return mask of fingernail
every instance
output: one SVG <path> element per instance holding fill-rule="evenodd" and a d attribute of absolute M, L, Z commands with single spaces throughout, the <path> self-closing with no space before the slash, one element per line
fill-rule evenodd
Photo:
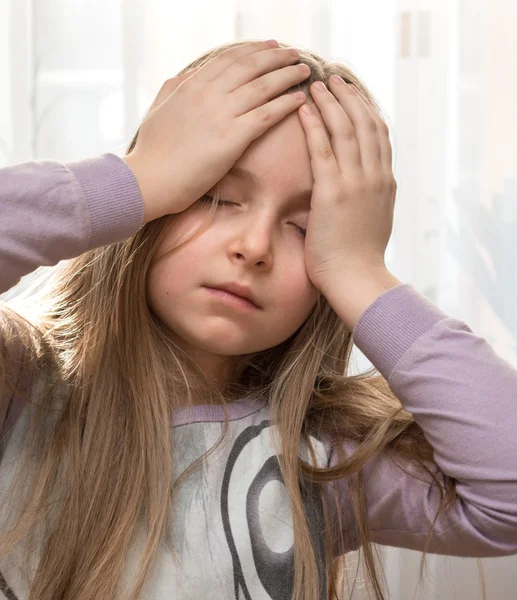
<path fill-rule="evenodd" d="M 345 82 L 344 81 L 340 76 L 334 75 L 330 78 L 336 84 L 344 85 Z"/>

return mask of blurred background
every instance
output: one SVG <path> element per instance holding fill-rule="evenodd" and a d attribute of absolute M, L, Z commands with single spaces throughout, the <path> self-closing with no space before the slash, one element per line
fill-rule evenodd
<path fill-rule="evenodd" d="M 393 233 L 386 255 L 388 269 L 403 282 L 411 284 L 445 312 L 466 322 L 475 333 L 485 338 L 499 354 L 517 368 L 517 98 L 517 2 L 513 0 L 222 0 L 192 0 L 185 2 L 163 0 L 0 0 L 0 166 L 32 160 L 52 159 L 66 162 L 111 152 L 122 155 L 162 83 L 207 49 L 227 41 L 272 38 L 346 63 L 364 81 L 382 107 L 390 127 L 398 190 Z M 476 559 L 429 555 L 425 586 L 417 586 L 420 552 L 377 546 L 385 568 L 389 595 L 394 600 L 477 600 L 482 598 Z M 488 600 L 517 599 L 517 557 L 482 559 Z M 371 365 L 358 349 L 354 349 L 354 368 L 361 371 Z M 37 277 L 38 270 L 21 281 Z"/>

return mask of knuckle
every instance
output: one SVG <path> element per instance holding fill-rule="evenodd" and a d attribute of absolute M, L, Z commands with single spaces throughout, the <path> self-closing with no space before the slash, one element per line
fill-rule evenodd
<path fill-rule="evenodd" d="M 381 121 L 379 125 L 381 133 L 387 136 L 389 136 L 389 128 L 385 121 Z"/>
<path fill-rule="evenodd" d="M 239 59 L 237 62 L 243 69 L 250 70 L 254 69 L 256 65 L 256 60 L 249 56 L 245 56 L 245 57 Z"/>
<path fill-rule="evenodd" d="M 159 91 L 164 91 L 166 92 L 173 89 L 176 85 L 176 83 L 175 78 L 168 78 L 162 83 L 161 90 Z"/>
<path fill-rule="evenodd" d="M 231 133 L 227 130 L 224 128 L 219 128 L 213 133 L 213 137 L 219 142 L 225 142 L 229 139 L 231 138 Z"/>
<path fill-rule="evenodd" d="M 329 195 L 328 193 L 329 198 L 333 198 L 338 202 L 345 198 L 347 193 L 343 185 L 337 184 L 339 185 L 334 185 L 329 191 Z"/>
<path fill-rule="evenodd" d="M 386 188 L 386 182 L 384 177 L 380 176 L 373 176 L 370 182 L 370 188 L 375 192 L 379 192 Z"/>
<path fill-rule="evenodd" d="M 196 80 L 195 80 L 191 77 L 180 82 L 176 81 L 175 85 L 171 85 L 171 91 L 172 89 L 176 89 L 179 91 L 183 92 L 186 90 L 192 90 L 196 84 Z"/>
<path fill-rule="evenodd" d="M 324 144 L 319 148 L 319 152 L 320 157 L 326 160 L 330 159 L 333 155 L 333 151 L 331 146 L 328 144 Z"/>
<path fill-rule="evenodd" d="M 375 192 L 379 192 L 387 190 L 391 190 L 396 189 L 396 182 L 393 175 L 380 174 L 371 178 L 369 185 L 370 189 L 374 190 Z"/>
<path fill-rule="evenodd" d="M 346 141 L 354 141 L 356 138 L 356 132 L 354 128 L 349 126 L 345 126 L 340 130 L 340 134 L 342 138 Z"/>
<path fill-rule="evenodd" d="M 259 122 L 268 122 L 270 121 L 272 117 L 270 109 L 265 106 L 266 105 L 260 105 L 255 111 L 256 117 Z"/>
<path fill-rule="evenodd" d="M 237 131 L 235 127 L 231 125 L 229 126 L 225 123 L 223 121 L 214 123 L 210 130 L 210 139 L 215 140 L 222 142 L 228 141 L 237 136 Z"/>
<path fill-rule="evenodd" d="M 369 133 L 377 135 L 378 131 L 377 129 L 377 125 L 374 119 L 370 118 L 371 119 L 366 119 L 365 123 L 365 127 Z"/>
<path fill-rule="evenodd" d="M 265 82 L 263 78 L 258 78 L 256 79 L 255 79 L 250 82 L 251 86 L 259 91 L 264 91 L 266 88 Z"/>

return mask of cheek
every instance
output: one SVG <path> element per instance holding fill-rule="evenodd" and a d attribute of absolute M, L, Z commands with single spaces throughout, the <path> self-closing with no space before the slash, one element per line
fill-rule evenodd
<path fill-rule="evenodd" d="M 178 296 L 181 292 L 180 286 L 184 279 L 182 275 L 180 265 L 173 265 L 170 260 L 164 260 L 150 269 L 147 276 L 146 287 L 148 301 L 152 308 L 157 310 L 162 306 L 166 305 L 170 306 L 174 298 Z"/>
<path fill-rule="evenodd" d="M 151 267 L 148 273 L 146 283 L 146 290 L 148 302 L 152 309 L 156 311 L 159 307 L 163 298 L 167 296 L 167 290 L 164 289 L 163 280 L 160 276 L 160 267 Z"/>
<path fill-rule="evenodd" d="M 192 225 L 184 222 L 178 222 L 168 230 L 167 234 L 157 249 L 152 263 L 149 269 L 146 282 L 148 295 L 160 296 L 177 296 L 188 284 L 194 282 L 198 264 L 202 265 L 206 261 L 201 252 L 202 247 L 193 240 L 178 248 L 183 241 L 192 234 L 195 229 Z"/>
<path fill-rule="evenodd" d="M 275 295 L 278 300 L 280 306 L 286 310 L 289 310 L 298 315 L 303 314 L 311 310 L 318 298 L 318 292 L 309 279 L 304 268 L 298 267 L 278 279 L 279 283 Z"/>

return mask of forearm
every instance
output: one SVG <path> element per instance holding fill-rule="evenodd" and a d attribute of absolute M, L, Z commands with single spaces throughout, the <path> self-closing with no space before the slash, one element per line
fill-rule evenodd
<path fill-rule="evenodd" d="M 73 258 L 90 249 L 124 240 L 137 232 L 142 223 L 142 202 L 138 188 L 131 173 L 115 154 L 106 154 L 78 161 L 63 163 L 54 160 L 32 161 L 9 166 L 0 170 L 0 293 L 6 292 L 18 282 L 20 278 L 41 266 L 53 266 L 61 260 Z"/>
<path fill-rule="evenodd" d="M 322 292 L 331 306 L 348 329 L 352 331 L 367 308 L 380 296 L 390 289 L 403 284 L 385 268 L 372 271 L 355 272 L 336 277 Z"/>

